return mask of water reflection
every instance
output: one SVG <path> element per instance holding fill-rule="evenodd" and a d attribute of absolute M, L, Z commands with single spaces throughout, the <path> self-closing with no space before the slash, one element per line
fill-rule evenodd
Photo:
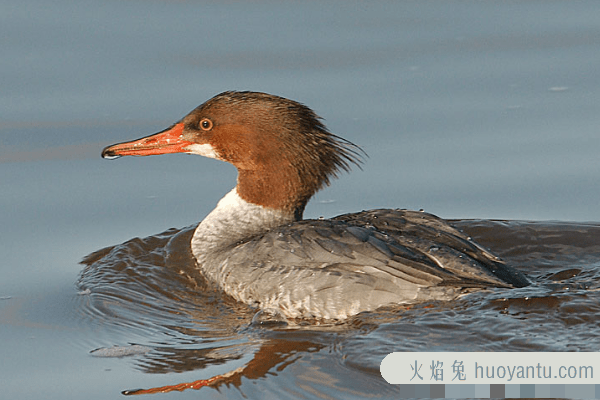
<path fill-rule="evenodd" d="M 272 338 L 264 341 L 250 362 L 225 374 L 213 376 L 211 378 L 148 389 L 126 390 L 123 394 L 143 394 L 160 393 L 190 389 L 198 389 L 208 386 L 215 388 L 224 385 L 232 385 L 239 388 L 242 383 L 242 378 L 253 380 L 266 377 L 270 372 L 283 370 L 286 366 L 294 362 L 303 353 L 317 352 L 325 346 L 308 341 L 300 341 Z M 234 347 L 226 348 L 207 349 L 202 351 L 184 350 L 157 350 L 168 357 L 149 358 L 139 365 L 148 373 L 158 373 L 175 372 L 198 370 L 203 370 L 211 365 L 223 363 L 231 360 L 241 358 L 247 349 Z M 163 362 L 167 359 L 172 362 L 168 365 Z"/>
<path fill-rule="evenodd" d="M 86 323 L 100 325 L 120 336 L 130 334 L 148 338 L 145 343 L 135 343 L 150 350 L 136 355 L 135 367 L 145 373 L 160 374 L 198 371 L 200 380 L 181 383 L 175 377 L 172 385 L 140 390 L 126 390 L 125 394 L 143 394 L 235 385 L 244 394 L 244 382 L 282 373 L 295 364 L 310 358 L 310 367 L 327 368 L 326 391 L 354 385 L 353 393 L 367 394 L 367 390 L 354 382 L 357 378 L 382 386 L 377 389 L 394 393 L 394 386 L 385 386 L 379 374 L 380 361 L 391 351 L 599 351 L 600 326 L 596 317 L 600 312 L 600 224 L 586 224 L 478 221 L 454 221 L 455 225 L 526 273 L 534 281 L 530 287 L 516 289 L 494 289 L 471 294 L 450 302 L 428 302 L 410 306 L 392 307 L 358 315 L 344 322 L 326 323 L 291 321 L 287 324 L 257 324 L 254 310 L 235 301 L 205 281 L 196 269 L 189 243 L 194 227 L 170 230 L 144 239 L 136 238 L 116 246 L 100 250 L 86 257 L 78 284 L 82 293 L 81 312 Z"/>

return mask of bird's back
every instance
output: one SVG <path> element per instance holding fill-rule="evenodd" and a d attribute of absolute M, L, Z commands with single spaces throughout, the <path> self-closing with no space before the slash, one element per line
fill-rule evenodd
<path fill-rule="evenodd" d="M 423 300 L 448 299 L 455 298 L 466 289 L 490 287 L 521 287 L 529 284 L 525 276 L 482 248 L 438 217 L 422 212 L 382 209 L 342 215 L 332 219 L 305 220 L 278 227 L 227 248 L 211 260 L 220 266 L 209 269 L 217 273 L 210 278 L 236 299 L 261 309 L 272 308 L 280 309 L 286 316 L 342 319 L 362 311 L 373 310 L 384 305 L 412 303 Z"/>

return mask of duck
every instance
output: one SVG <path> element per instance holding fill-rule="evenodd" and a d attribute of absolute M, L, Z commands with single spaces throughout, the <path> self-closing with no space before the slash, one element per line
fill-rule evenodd
<path fill-rule="evenodd" d="M 196 227 L 189 246 L 199 270 L 206 280 L 236 300 L 260 311 L 277 313 L 288 319 L 344 320 L 357 314 L 391 306 L 406 305 L 429 301 L 450 301 L 474 291 L 495 288 L 520 288 L 530 284 L 528 278 L 442 219 L 426 212 L 401 209 L 377 209 L 341 215 L 331 218 L 303 219 L 304 210 L 310 198 L 342 172 L 362 163 L 365 153 L 357 145 L 330 132 L 316 113 L 303 103 L 267 93 L 246 91 L 226 91 L 211 98 L 165 130 L 142 138 L 112 145 L 103 149 L 102 157 L 110 160 L 123 156 L 144 156 L 177 153 L 193 154 L 228 162 L 237 168 L 237 184 Z"/>

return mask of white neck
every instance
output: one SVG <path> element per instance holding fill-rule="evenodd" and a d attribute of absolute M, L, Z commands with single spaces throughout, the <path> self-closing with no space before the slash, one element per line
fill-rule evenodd
<path fill-rule="evenodd" d="M 199 264 L 201 269 L 209 268 L 210 260 L 223 250 L 240 241 L 266 231 L 272 228 L 289 223 L 294 221 L 294 215 L 280 210 L 265 207 L 247 202 L 238 195 L 236 187 L 218 202 L 216 207 L 198 226 L 195 231 L 191 242 L 192 252 Z"/>

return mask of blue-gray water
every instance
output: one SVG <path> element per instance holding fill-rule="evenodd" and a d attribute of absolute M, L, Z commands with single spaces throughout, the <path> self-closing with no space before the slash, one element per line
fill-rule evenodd
<path fill-rule="evenodd" d="M 6 398 L 119 398 L 121 390 L 162 386 L 208 378 L 249 365 L 259 367 L 229 384 L 163 397 L 276 397 L 392 397 L 396 393 L 378 376 L 379 361 L 389 352 L 405 348 L 483 350 L 599 350 L 598 285 L 600 274 L 600 224 L 580 224 L 600 220 L 600 68 L 600 15 L 595 1 L 472 2 L 468 1 L 319 3 L 160 1 L 0 1 L 0 255 L 0 385 Z M 181 155 L 101 161 L 99 154 L 103 146 L 161 130 L 213 95 L 228 89 L 264 91 L 302 101 L 324 117 L 330 130 L 362 146 L 369 155 L 362 169 L 341 177 L 308 204 L 307 218 L 382 207 L 421 208 L 445 218 L 462 219 L 460 227 L 535 279 L 536 286 L 518 291 L 483 293 L 459 301 L 365 315 L 342 326 L 300 330 L 254 329 L 249 310 L 213 297 L 165 296 L 164 290 L 149 291 L 154 279 L 177 283 L 159 269 L 152 270 L 145 281 L 92 281 L 97 294 L 77 292 L 82 259 L 91 252 L 138 237 L 152 237 L 171 227 L 180 229 L 201 220 L 235 183 L 235 168 L 217 161 Z M 133 344 L 148 347 L 151 351 L 122 358 L 99 357 L 90 350 Z M 576 221 L 580 223 L 492 222 L 487 220 Z M 165 244 L 158 240 L 149 244 L 159 253 Z M 260 357 L 274 352 L 282 358 Z M 143 296 L 153 312 L 144 309 Z"/>

